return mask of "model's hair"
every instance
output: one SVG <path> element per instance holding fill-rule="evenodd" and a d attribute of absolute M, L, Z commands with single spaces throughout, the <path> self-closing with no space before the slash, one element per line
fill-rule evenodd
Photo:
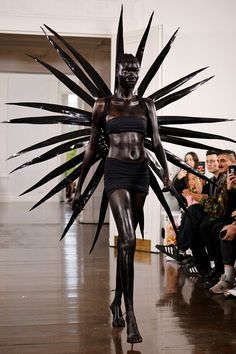
<path fill-rule="evenodd" d="M 121 55 L 120 55 L 117 60 L 116 65 L 118 68 L 118 65 L 123 64 L 127 62 L 133 62 L 138 64 L 139 66 L 140 64 L 140 63 L 138 59 L 134 55 L 125 53 Z"/>
<path fill-rule="evenodd" d="M 184 157 L 184 161 L 186 162 L 186 159 L 187 155 L 191 155 L 193 159 L 194 163 L 194 167 L 195 169 L 197 168 L 199 163 L 199 159 L 198 155 L 194 152 L 191 151 L 191 152 L 186 153 Z"/>

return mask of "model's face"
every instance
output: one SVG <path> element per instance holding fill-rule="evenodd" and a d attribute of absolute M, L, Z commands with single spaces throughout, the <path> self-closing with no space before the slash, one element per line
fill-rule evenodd
<path fill-rule="evenodd" d="M 117 73 L 118 83 L 124 88 L 134 88 L 134 87 L 138 80 L 140 67 L 138 63 L 131 61 L 133 62 L 128 62 L 128 61 L 118 65 Z"/>
<path fill-rule="evenodd" d="M 192 155 L 191 154 L 187 154 L 185 158 L 185 162 L 192 167 L 194 167 L 195 163 Z"/>
<path fill-rule="evenodd" d="M 214 154 L 206 156 L 206 163 L 207 169 L 209 172 L 210 173 L 217 173 L 215 172 L 219 171 L 219 166 L 217 156 L 216 154 Z"/>
<path fill-rule="evenodd" d="M 222 173 L 226 173 L 228 168 L 232 163 L 232 162 L 229 156 L 225 154 L 222 154 L 218 155 L 219 171 Z"/>

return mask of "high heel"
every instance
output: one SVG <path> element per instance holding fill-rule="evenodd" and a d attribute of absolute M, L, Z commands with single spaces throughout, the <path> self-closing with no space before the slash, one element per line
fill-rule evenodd
<path fill-rule="evenodd" d="M 113 327 L 125 327 L 125 320 L 123 318 L 121 308 L 119 304 L 118 305 L 115 299 L 110 306 L 110 309 L 112 313 L 113 317 L 113 319 L 112 323 Z"/>

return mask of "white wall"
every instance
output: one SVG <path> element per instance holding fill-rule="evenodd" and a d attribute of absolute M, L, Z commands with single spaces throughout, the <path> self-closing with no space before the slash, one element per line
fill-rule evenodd
<path fill-rule="evenodd" d="M 0 201 L 10 200 L 13 201 L 19 200 L 18 195 L 26 190 L 38 181 L 58 165 L 60 161 L 60 155 L 39 165 L 32 165 L 8 175 L 12 170 L 28 161 L 29 161 L 55 146 L 40 149 L 6 161 L 6 158 L 19 151 L 36 143 L 47 139 L 61 133 L 61 126 L 57 125 L 40 125 L 18 124 L 2 124 L 0 131 L 1 145 L 0 158 Z M 37 109 L 27 109 L 15 106 L 5 106 L 6 102 L 38 101 L 45 102 L 52 102 L 59 101 L 60 88 L 57 80 L 51 75 L 0 73 L 0 85 L 1 89 L 0 106 L 1 118 L 5 117 L 3 120 L 28 116 L 35 116 L 46 115 Z M 20 200 L 38 201 L 60 180 L 56 179 L 52 182 L 39 188 L 33 192 L 22 196 Z M 58 195 L 54 199 L 58 201 Z"/>

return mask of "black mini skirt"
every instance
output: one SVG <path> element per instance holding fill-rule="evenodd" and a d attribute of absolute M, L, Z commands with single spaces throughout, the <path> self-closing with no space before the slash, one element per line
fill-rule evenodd
<path fill-rule="evenodd" d="M 143 192 L 148 195 L 149 187 L 149 170 L 148 163 L 147 159 L 142 161 L 122 160 L 107 157 L 105 162 L 104 175 L 104 182 L 105 192 L 109 198 L 111 194 L 114 190 L 121 189 L 125 189 L 132 192 Z"/>

